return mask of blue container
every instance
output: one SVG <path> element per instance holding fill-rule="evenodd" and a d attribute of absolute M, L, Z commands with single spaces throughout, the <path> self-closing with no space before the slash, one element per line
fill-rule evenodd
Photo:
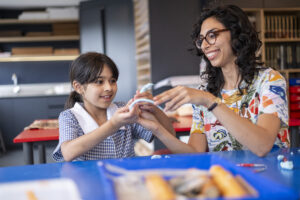
<path fill-rule="evenodd" d="M 140 157 L 128 159 L 117 159 L 111 160 L 99 161 L 99 167 L 100 173 L 104 175 L 102 180 L 106 190 L 104 199 L 115 200 L 117 199 L 114 189 L 113 183 L 109 176 L 117 176 L 117 174 L 113 174 L 104 167 L 106 163 L 120 167 L 129 170 L 152 169 L 159 169 L 163 168 L 174 169 L 182 169 L 195 168 L 207 170 L 213 165 L 217 164 L 222 166 L 229 171 L 234 175 L 239 175 L 243 177 L 251 186 L 255 188 L 259 196 L 257 197 L 243 198 L 246 199 L 290 199 L 288 200 L 298 199 L 298 195 L 294 190 L 270 180 L 258 174 L 256 174 L 251 171 L 241 167 L 237 167 L 237 166 L 221 158 L 216 155 L 202 154 L 184 154 L 178 155 L 171 155 L 163 156 L 158 159 L 151 159 L 151 157 Z"/>
<path fill-rule="evenodd" d="M 295 86 L 300 85 L 300 78 L 290 78 L 289 81 L 289 85 L 291 86 Z"/>

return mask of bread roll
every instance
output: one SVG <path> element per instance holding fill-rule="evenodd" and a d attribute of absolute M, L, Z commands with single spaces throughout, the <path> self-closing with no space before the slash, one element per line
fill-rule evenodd
<path fill-rule="evenodd" d="M 215 183 L 220 190 L 222 194 L 225 198 L 240 198 L 248 195 L 245 189 L 237 182 L 235 178 L 230 172 L 226 170 L 221 166 L 217 165 L 213 165 L 210 169 L 209 172 L 210 172 Z"/>
<path fill-rule="evenodd" d="M 175 199 L 175 195 L 171 187 L 170 186 L 161 176 L 157 175 L 150 175 L 145 177 L 147 178 L 145 179 L 147 188 L 150 193 L 153 200 L 171 200 Z"/>

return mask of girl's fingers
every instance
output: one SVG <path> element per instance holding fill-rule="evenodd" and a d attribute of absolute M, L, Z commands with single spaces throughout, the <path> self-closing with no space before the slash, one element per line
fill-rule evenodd
<path fill-rule="evenodd" d="M 126 107 L 130 107 L 128 106 L 135 100 L 133 98 L 131 99 L 127 102 Z"/>
<path fill-rule="evenodd" d="M 140 117 L 142 117 L 142 118 L 150 120 L 155 121 L 156 119 L 152 113 L 145 111 L 140 113 Z"/>
<path fill-rule="evenodd" d="M 117 112 L 122 113 L 130 111 L 129 110 L 128 106 L 124 106 L 126 107 L 122 107 L 117 110 Z"/>

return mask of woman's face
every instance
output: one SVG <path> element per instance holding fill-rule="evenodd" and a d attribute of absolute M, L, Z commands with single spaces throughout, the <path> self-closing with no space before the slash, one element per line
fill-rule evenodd
<path fill-rule="evenodd" d="M 219 67 L 224 67 L 231 64 L 234 64 L 236 57 L 233 53 L 231 46 L 231 38 L 230 31 L 228 30 L 224 30 L 226 27 L 215 18 L 214 17 L 210 17 L 203 21 L 201 28 L 200 35 L 204 37 L 206 36 L 209 41 L 209 37 L 214 38 L 211 36 L 215 36 L 215 43 L 213 44 L 209 44 L 204 38 L 201 47 L 201 48 L 203 52 L 207 58 L 210 62 L 212 66 Z M 223 30 L 225 31 L 219 32 L 214 33 L 216 34 L 209 34 L 219 30 Z"/>
<path fill-rule="evenodd" d="M 85 107 L 90 107 L 94 108 L 105 109 L 109 107 L 109 106 L 112 102 L 116 94 L 117 90 L 117 80 L 114 78 L 110 69 L 107 65 L 104 65 L 103 71 L 102 72 L 98 77 L 97 81 L 94 83 L 90 83 L 85 86 L 83 90 L 83 94 L 82 95 Z"/>

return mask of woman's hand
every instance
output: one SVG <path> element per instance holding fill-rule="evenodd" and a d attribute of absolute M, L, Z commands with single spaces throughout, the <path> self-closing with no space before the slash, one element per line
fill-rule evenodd
<path fill-rule="evenodd" d="M 153 97 L 151 93 L 146 91 L 147 92 L 144 92 L 140 93 L 137 89 L 135 96 L 134 95 L 134 100 L 144 98 L 144 99 L 148 99 L 153 100 Z"/>
<path fill-rule="evenodd" d="M 174 88 L 164 92 L 154 97 L 155 104 L 158 105 L 167 102 L 165 105 L 165 111 L 174 111 L 182 105 L 188 103 L 194 104 L 197 105 L 202 105 L 208 107 L 215 98 L 215 96 L 208 92 L 192 88 L 190 88 L 182 86 L 178 86 Z"/>

